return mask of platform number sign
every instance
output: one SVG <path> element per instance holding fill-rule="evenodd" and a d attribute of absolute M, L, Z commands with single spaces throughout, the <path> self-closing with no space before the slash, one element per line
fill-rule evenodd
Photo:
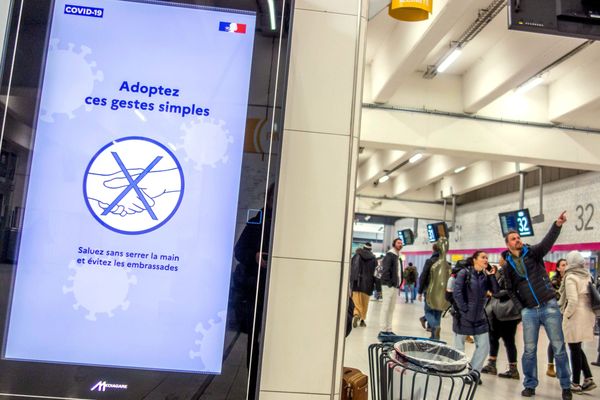
<path fill-rule="evenodd" d="M 582 205 L 577 205 L 576 209 L 577 223 L 574 228 L 578 231 L 589 231 L 594 229 L 594 227 L 590 225 L 590 221 L 591 223 L 594 213 L 594 208 L 593 204 L 589 203 L 584 206 Z"/>
<path fill-rule="evenodd" d="M 512 211 L 499 214 L 501 228 L 503 237 L 504 236 L 511 231 L 517 231 L 521 237 L 528 237 L 534 235 L 533 227 L 528 209 L 522 209 L 520 210 Z"/>
<path fill-rule="evenodd" d="M 522 236 L 530 235 L 531 233 L 531 225 L 529 217 L 527 215 L 526 216 L 524 211 L 519 211 L 517 214 L 517 222 L 519 234 Z"/>

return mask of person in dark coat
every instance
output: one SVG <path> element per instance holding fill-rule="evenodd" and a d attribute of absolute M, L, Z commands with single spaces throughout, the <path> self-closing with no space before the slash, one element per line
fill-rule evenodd
<path fill-rule="evenodd" d="M 567 264 L 567 260 L 562 258 L 557 261 L 556 266 L 556 273 L 551 280 L 552 285 L 557 295 L 557 300 L 560 300 L 559 290 L 562 283 L 563 277 Z M 548 363 L 546 373 L 546 375 L 552 377 L 556 377 L 556 372 L 554 362 L 554 351 L 551 343 L 549 343 L 547 352 L 548 356 Z"/>
<path fill-rule="evenodd" d="M 433 244 L 432 249 L 433 252 L 431 257 L 427 259 L 425 263 L 419 279 L 418 300 L 423 301 L 423 294 L 427 292 L 427 289 L 430 283 L 431 271 L 432 266 L 440 259 L 440 250 L 437 244 Z M 439 339 L 441 330 L 441 321 L 442 311 L 433 309 L 428 305 L 425 298 L 424 307 L 425 316 L 420 318 L 421 323 L 424 327 L 427 326 L 431 331 L 431 339 Z"/>
<path fill-rule="evenodd" d="M 363 247 L 358 249 L 352 259 L 350 278 L 352 294 L 352 299 L 355 305 L 352 325 L 355 329 L 360 323 L 360 327 L 367 327 L 365 322 L 367 314 L 369 302 L 369 298 L 373 288 L 374 282 L 374 273 L 377 266 L 377 261 L 375 256 L 371 250 L 372 248 L 371 243 L 365 243 Z"/>
<path fill-rule="evenodd" d="M 472 257 L 472 267 L 463 269 L 458 273 L 454 282 L 453 293 L 453 298 L 458 311 L 453 319 L 454 343 L 455 348 L 464 352 L 465 340 L 468 335 L 473 336 L 476 348 L 471 360 L 472 368 L 480 373 L 489 351 L 488 321 L 485 312 L 485 306 L 487 299 L 487 292 L 497 293 L 499 289 L 498 283 L 495 278 L 496 268 L 488 265 L 488 254 L 482 251 L 476 251 Z"/>
<path fill-rule="evenodd" d="M 500 255 L 499 269 L 496 275 L 497 280 L 500 287 L 500 291 L 492 296 L 489 300 L 486 306 L 486 312 L 490 326 L 490 352 L 487 365 L 483 367 L 481 372 L 498 376 L 504 378 L 520 380 L 520 374 L 518 370 L 517 363 L 516 332 L 521 319 L 520 311 L 508 294 L 504 277 L 506 265 L 505 253 Z M 500 344 L 500 338 L 504 343 L 509 364 L 509 369 L 505 372 L 498 374 L 496 365 Z"/>
<path fill-rule="evenodd" d="M 571 374 L 562 327 L 562 315 L 556 298 L 556 294 L 546 271 L 543 258 L 551 249 L 560 234 L 562 225 L 568 220 L 564 211 L 552 225 L 549 231 L 539 244 L 530 246 L 523 243 L 518 232 L 510 230 L 505 237 L 505 242 L 508 249 L 507 258 L 508 265 L 506 269 L 507 287 L 511 293 L 523 307 L 521 312 L 523 326 L 524 352 L 522 358 L 522 365 L 524 376 L 524 388 L 521 394 L 525 397 L 532 397 L 539 382 L 537 376 L 537 345 L 540 328 L 543 326 L 554 350 L 556 371 L 562 390 L 562 400 L 572 400 L 571 383 Z"/>
<path fill-rule="evenodd" d="M 232 290 L 235 304 L 236 316 L 240 332 L 248 334 L 247 341 L 247 365 L 250 375 L 248 395 L 250 400 L 255 398 L 256 385 L 261 342 L 260 338 L 262 329 L 268 260 L 268 253 L 270 246 L 270 237 L 272 218 L 272 208 L 275 192 L 274 185 L 271 185 L 267 192 L 266 208 L 259 211 L 246 225 L 234 247 L 234 256 L 239 263 L 234 270 Z"/>
<path fill-rule="evenodd" d="M 381 328 L 380 335 L 393 334 L 392 328 L 393 314 L 397 300 L 398 292 L 400 285 L 400 278 L 403 267 L 400 257 L 400 251 L 403 246 L 403 241 L 397 238 L 392 242 L 392 246 L 382 261 L 382 274 L 381 279 L 383 294 L 383 302 L 381 310 Z"/>

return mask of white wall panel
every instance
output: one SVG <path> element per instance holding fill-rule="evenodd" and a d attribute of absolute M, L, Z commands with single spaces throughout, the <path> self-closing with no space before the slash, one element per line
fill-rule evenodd
<path fill-rule="evenodd" d="M 341 13 L 355 16 L 361 11 L 359 1 L 339 0 L 296 0 L 295 5 L 297 9 L 302 9 L 334 13 Z M 368 3 L 369 0 L 362 0 L 363 3 Z M 363 9 L 369 5 L 363 4 Z"/>
<path fill-rule="evenodd" d="M 357 17 L 346 15 L 297 10 L 294 19 L 293 33 L 285 124 L 286 129 L 349 135 L 353 101 L 354 77 L 356 55 L 357 25 Z"/>
<path fill-rule="evenodd" d="M 563 210 L 567 211 L 569 220 L 563 228 L 557 244 L 571 244 L 600 242 L 600 173 L 589 173 L 544 185 L 544 206 L 545 222 L 538 224 L 534 224 L 535 237 L 523 238 L 526 243 L 534 244 L 540 241 L 547 232 L 551 224 Z M 504 246 L 504 241 L 501 235 L 498 213 L 519 209 L 519 193 L 515 192 L 458 207 L 456 223 L 460 228 L 459 232 L 450 234 L 450 249 L 500 248 Z M 404 251 L 429 251 L 432 247 L 426 240 L 426 221 L 419 220 L 419 237 L 414 245 L 405 247 Z M 538 187 L 526 190 L 525 205 L 533 216 L 539 213 Z M 410 219 L 401 221 L 396 224 L 396 229 L 412 228 L 414 222 Z M 587 204 L 591 204 L 594 209 L 593 216 L 590 208 Z M 585 225 L 592 229 L 585 230 Z"/>
<path fill-rule="evenodd" d="M 280 172 L 275 234 L 276 239 L 273 246 L 274 256 L 285 257 L 337 261 L 341 260 L 344 232 L 343 230 L 347 198 L 348 156 L 349 136 L 345 136 L 294 131 L 284 132 L 282 159 Z"/>
<path fill-rule="evenodd" d="M 331 393 L 332 374 L 324 371 L 332 371 L 334 357 L 341 262 L 312 261 L 278 258 L 274 258 L 271 267 L 271 286 L 269 292 L 267 323 L 268 327 L 265 338 L 265 350 L 263 361 L 261 390 L 327 394 Z"/>

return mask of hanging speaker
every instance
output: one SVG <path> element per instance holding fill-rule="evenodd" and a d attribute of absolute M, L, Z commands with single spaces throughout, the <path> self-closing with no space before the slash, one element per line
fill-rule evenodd
<path fill-rule="evenodd" d="M 433 0 L 414 0 L 410 1 L 402 0 L 392 0 L 389 9 L 389 15 L 396 19 L 404 21 L 420 21 L 428 19 L 429 15 L 432 11 L 432 6 Z"/>

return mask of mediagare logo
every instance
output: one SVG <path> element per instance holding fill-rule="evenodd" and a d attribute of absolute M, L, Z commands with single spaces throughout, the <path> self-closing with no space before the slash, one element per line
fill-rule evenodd
<path fill-rule="evenodd" d="M 127 390 L 129 385 L 125 384 L 117 384 L 109 383 L 106 381 L 100 381 L 94 385 L 90 390 L 91 391 L 105 392 L 107 389 L 112 390 Z"/>

